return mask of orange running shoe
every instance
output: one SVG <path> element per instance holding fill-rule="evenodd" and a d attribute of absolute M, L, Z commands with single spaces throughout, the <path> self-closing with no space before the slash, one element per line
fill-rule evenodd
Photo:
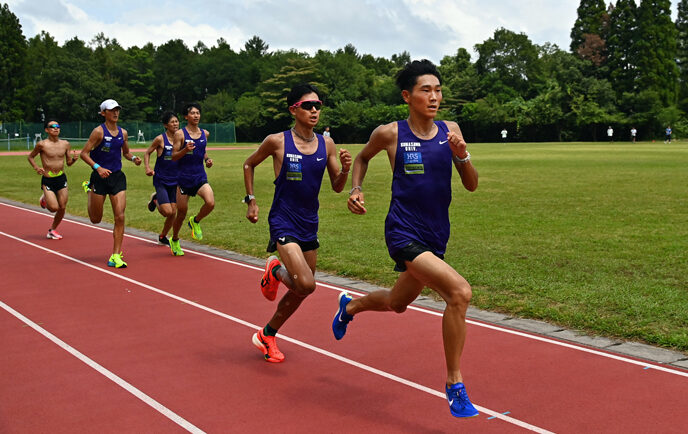
<path fill-rule="evenodd" d="M 274 301 L 276 297 L 278 288 L 280 281 L 276 278 L 274 276 L 272 272 L 274 268 L 281 265 L 277 257 L 273 255 L 268 258 L 266 262 L 265 272 L 262 277 L 260 285 L 262 293 L 269 301 Z"/>
<path fill-rule="evenodd" d="M 263 352 L 265 360 L 269 362 L 275 363 L 279 363 L 283 361 L 285 357 L 283 353 L 279 349 L 276 344 L 276 340 L 275 336 L 265 336 L 262 329 L 253 335 L 252 340 L 253 344 L 259 349 Z"/>

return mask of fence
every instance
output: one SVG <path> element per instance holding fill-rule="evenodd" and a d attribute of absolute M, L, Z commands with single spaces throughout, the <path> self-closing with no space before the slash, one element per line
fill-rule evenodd
<path fill-rule="evenodd" d="M 0 123 L 0 150 L 7 145 L 7 149 L 26 149 L 27 143 L 32 147 L 37 139 L 46 138 L 47 134 L 42 123 L 26 123 L 22 122 L 10 123 Z M 156 136 L 164 132 L 163 126 L 159 123 L 128 121 L 121 121 L 117 124 L 128 131 L 130 147 L 138 143 L 150 142 Z M 72 146 L 81 144 L 88 138 L 93 129 L 101 124 L 95 122 L 79 121 L 60 123 L 61 127 L 60 137 L 67 139 L 79 139 Z M 235 123 L 231 122 L 226 123 L 201 123 L 200 127 L 210 132 L 209 143 L 236 143 Z"/>

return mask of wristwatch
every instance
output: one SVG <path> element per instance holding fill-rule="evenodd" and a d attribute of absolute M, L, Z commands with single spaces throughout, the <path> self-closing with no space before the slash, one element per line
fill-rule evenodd
<path fill-rule="evenodd" d="M 462 159 L 457 156 L 455 156 L 457 162 L 462 163 L 466 163 L 464 162 L 470 161 L 471 157 L 471 155 L 467 150 L 467 154 L 466 157 Z"/>
<path fill-rule="evenodd" d="M 242 202 L 247 204 L 253 199 L 255 199 L 255 196 L 251 194 L 247 194 L 249 195 L 246 195 L 242 201 Z"/>

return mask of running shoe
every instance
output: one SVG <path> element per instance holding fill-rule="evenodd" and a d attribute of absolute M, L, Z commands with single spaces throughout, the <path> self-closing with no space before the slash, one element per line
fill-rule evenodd
<path fill-rule="evenodd" d="M 150 201 L 149 201 L 147 206 L 149 211 L 152 212 L 156 209 L 157 203 L 157 193 L 155 192 L 151 194 Z"/>
<path fill-rule="evenodd" d="M 184 253 L 180 246 L 180 241 L 178 240 L 170 239 L 169 241 L 171 250 L 173 255 L 178 256 L 182 256 L 185 254 Z"/>
<path fill-rule="evenodd" d="M 259 349 L 263 352 L 265 360 L 269 362 L 276 363 L 282 362 L 285 357 L 283 353 L 279 350 L 276 344 L 276 340 L 275 336 L 265 336 L 262 329 L 253 335 L 252 340 L 253 344 Z"/>
<path fill-rule="evenodd" d="M 109 267 L 122 268 L 126 268 L 128 264 L 123 261 L 123 253 L 121 252 L 118 254 L 116 253 L 112 255 L 109 259 L 108 264 Z"/>
<path fill-rule="evenodd" d="M 463 383 L 457 383 L 450 386 L 448 385 L 445 386 L 446 395 L 449 405 L 451 414 L 456 417 L 474 417 L 480 414 L 470 401 Z"/>
<path fill-rule="evenodd" d="M 47 203 L 44 195 L 41 195 L 40 199 L 39 200 L 39 205 L 42 207 L 40 208 L 46 209 L 47 205 Z"/>
<path fill-rule="evenodd" d="M 51 239 L 56 239 L 58 240 L 63 238 L 63 236 L 53 229 L 49 229 L 48 234 L 47 232 L 46 238 Z"/>
<path fill-rule="evenodd" d="M 268 258 L 266 262 L 265 271 L 261 279 L 260 285 L 261 291 L 265 298 L 270 301 L 274 301 L 276 297 L 280 281 L 273 275 L 273 271 L 276 267 L 281 265 L 277 257 L 273 255 Z"/>
<path fill-rule="evenodd" d="M 170 242 L 166 236 L 159 236 L 158 238 L 159 244 L 168 246 L 168 247 L 170 246 Z"/>
<path fill-rule="evenodd" d="M 188 225 L 191 230 L 192 234 L 192 238 L 196 240 L 202 240 L 203 237 L 202 232 L 200 225 L 200 223 L 195 222 L 195 216 L 191 216 L 188 220 Z"/>
<path fill-rule="evenodd" d="M 81 185 L 85 192 L 88 193 L 90 190 L 90 181 L 88 180 L 84 181 L 83 181 Z"/>
<path fill-rule="evenodd" d="M 346 313 L 346 307 L 348 303 L 352 301 L 352 297 L 346 292 L 341 292 L 339 296 L 339 307 L 337 312 L 333 320 L 332 328 L 334 335 L 337 340 L 341 340 L 344 336 L 346 332 L 348 323 L 353 320 L 353 315 Z"/>

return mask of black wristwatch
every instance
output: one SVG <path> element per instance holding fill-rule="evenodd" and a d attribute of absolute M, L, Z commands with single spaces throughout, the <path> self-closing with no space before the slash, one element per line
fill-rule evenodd
<path fill-rule="evenodd" d="M 249 195 L 246 195 L 242 201 L 242 202 L 247 204 L 253 199 L 255 199 L 255 196 L 251 194 L 247 194 Z"/>

